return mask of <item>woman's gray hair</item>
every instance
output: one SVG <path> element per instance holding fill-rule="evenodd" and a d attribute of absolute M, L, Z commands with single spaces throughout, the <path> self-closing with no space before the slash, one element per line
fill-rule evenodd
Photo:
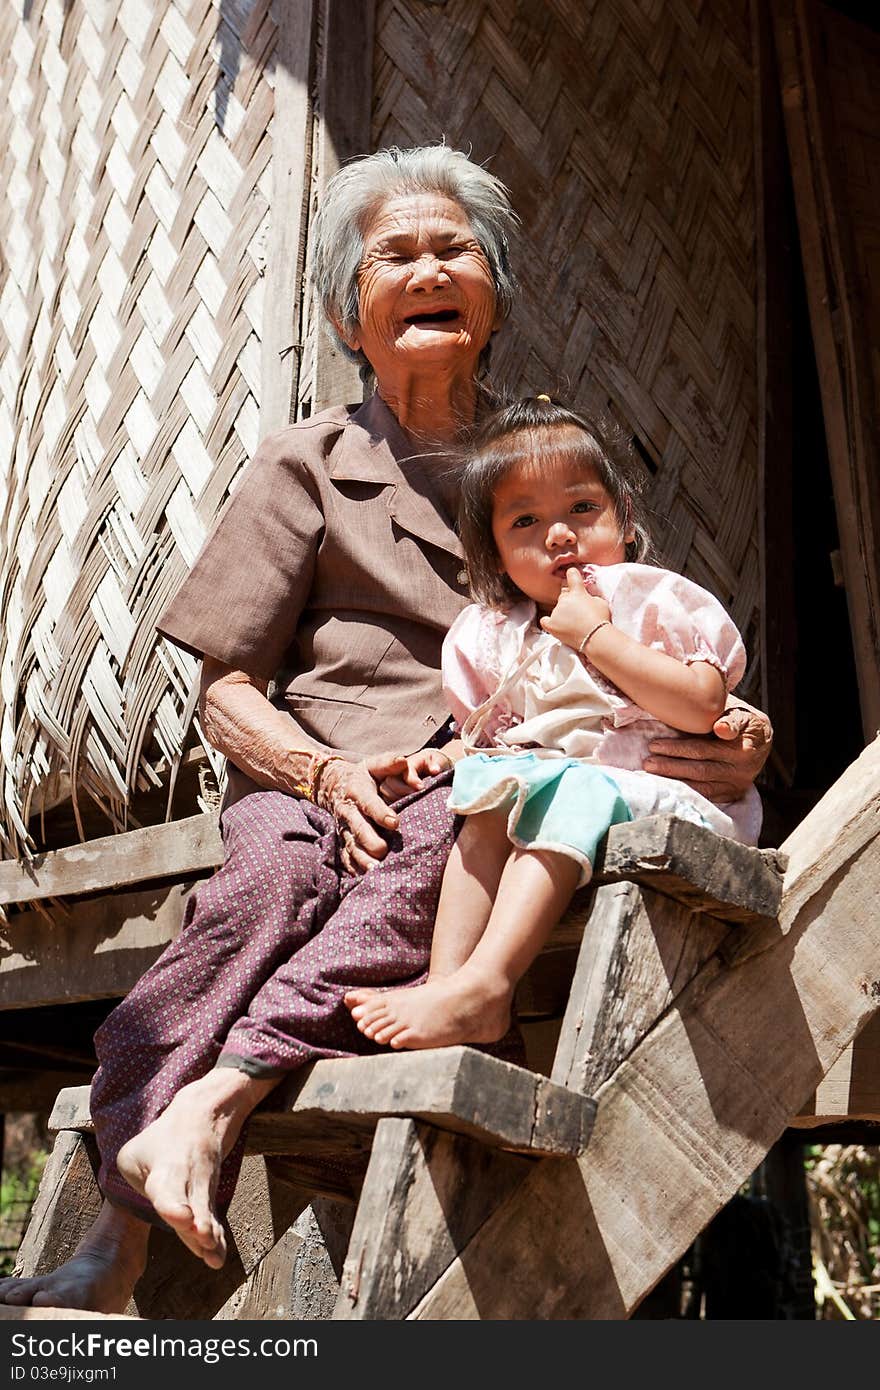
<path fill-rule="evenodd" d="M 390 199 L 413 193 L 439 193 L 459 203 L 488 261 L 494 282 L 497 306 L 502 318 L 510 313 L 517 287 L 509 262 L 510 245 L 520 224 L 504 184 L 462 152 L 444 144 L 409 148 L 389 147 L 347 163 L 329 180 L 312 226 L 311 277 L 332 334 L 346 355 L 368 367 L 363 352 L 350 350 L 336 331 L 350 332 L 359 324 L 358 273 L 363 255 L 365 231 L 376 212 Z"/>

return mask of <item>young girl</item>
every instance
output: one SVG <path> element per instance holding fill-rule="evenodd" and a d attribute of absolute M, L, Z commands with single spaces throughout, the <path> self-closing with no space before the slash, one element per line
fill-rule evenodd
<path fill-rule="evenodd" d="M 598 842 L 613 823 L 667 811 L 747 843 L 756 843 L 762 817 L 755 789 L 743 800 L 720 808 L 683 783 L 641 771 L 649 740 L 678 732 L 708 733 L 745 670 L 745 651 L 737 629 L 714 596 L 682 576 L 646 563 L 651 544 L 639 508 L 631 451 L 619 435 L 540 395 L 499 411 L 484 425 L 462 473 L 460 515 L 461 532 L 474 604 L 463 611 L 446 636 L 442 661 L 444 682 L 466 755 L 456 763 L 449 806 L 466 818 L 444 875 L 426 983 L 391 991 L 353 990 L 345 998 L 359 1029 L 376 1042 L 402 1049 L 497 1041 L 508 1029 L 514 989 L 578 888 L 590 879 Z"/>

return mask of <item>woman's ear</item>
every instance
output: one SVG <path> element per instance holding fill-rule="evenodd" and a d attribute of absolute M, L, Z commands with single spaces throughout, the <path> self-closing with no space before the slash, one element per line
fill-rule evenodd
<path fill-rule="evenodd" d="M 352 351 L 356 352 L 361 350 L 361 342 L 358 325 L 345 329 L 339 322 L 334 319 L 333 324 L 334 330 L 342 342 Z"/>

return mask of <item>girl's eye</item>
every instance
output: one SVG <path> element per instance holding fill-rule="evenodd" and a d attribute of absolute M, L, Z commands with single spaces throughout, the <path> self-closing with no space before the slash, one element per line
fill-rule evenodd
<path fill-rule="evenodd" d="M 523 528 L 533 525 L 536 519 L 532 514 L 526 514 L 516 518 L 513 523 L 513 528 Z"/>
<path fill-rule="evenodd" d="M 574 504 L 571 510 L 573 513 L 595 511 L 599 509 L 596 503 L 587 500 L 583 500 Z"/>

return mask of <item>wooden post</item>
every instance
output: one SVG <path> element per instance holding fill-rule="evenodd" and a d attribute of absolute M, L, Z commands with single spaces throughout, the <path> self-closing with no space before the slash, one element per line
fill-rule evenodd
<path fill-rule="evenodd" d="M 344 0 L 322 0 L 321 48 L 318 87 L 318 124 L 316 133 L 314 197 L 320 200 L 328 180 L 348 159 L 370 152 L 375 0 L 362 0 L 355 6 Z M 340 403 L 353 403 L 362 400 L 363 389 L 357 364 L 345 356 L 318 322 L 312 397 L 312 413 Z"/>
<path fill-rule="evenodd" d="M 300 340 L 313 115 L 310 94 L 314 40 L 316 0 L 298 0 L 277 6 L 278 28 L 275 52 L 275 96 L 273 122 L 272 208 L 263 311 L 260 430 L 262 437 L 290 423 L 297 390 L 301 344 Z"/>

